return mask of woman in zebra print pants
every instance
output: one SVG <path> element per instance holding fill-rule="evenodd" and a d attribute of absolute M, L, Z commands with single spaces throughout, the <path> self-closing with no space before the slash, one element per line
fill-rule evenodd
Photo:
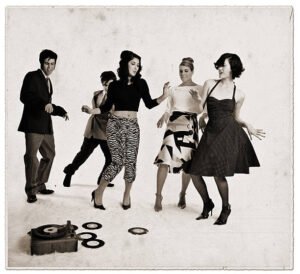
<path fill-rule="evenodd" d="M 113 104 L 115 108 L 114 112 L 110 116 L 107 126 L 107 140 L 112 158 L 112 162 L 104 171 L 98 188 L 92 192 L 92 201 L 94 201 L 94 207 L 104 210 L 103 201 L 103 193 L 109 183 L 114 179 L 124 166 L 125 168 L 124 178 L 125 182 L 125 188 L 122 205 L 123 209 L 127 209 L 131 208 L 130 195 L 131 188 L 136 176 L 136 166 L 139 143 L 139 134 L 140 134 L 137 116 L 140 100 L 143 100 L 147 108 L 151 109 L 159 104 L 169 96 L 169 83 L 165 83 L 162 95 L 156 99 L 152 99 L 150 95 L 148 86 L 145 80 L 141 78 L 141 57 L 130 51 L 123 51 L 121 54 L 121 59 L 119 63 L 118 74 L 120 79 L 110 84 L 108 91 L 108 96 L 105 104 L 98 108 L 91 109 L 87 106 L 82 106 L 82 111 L 92 114 L 97 114 L 109 111 Z"/>

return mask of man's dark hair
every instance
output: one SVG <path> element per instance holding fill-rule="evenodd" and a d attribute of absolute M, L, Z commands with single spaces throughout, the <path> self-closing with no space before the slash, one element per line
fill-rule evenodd
<path fill-rule="evenodd" d="M 45 60 L 45 59 L 50 58 L 50 59 L 54 59 L 56 63 L 57 58 L 57 54 L 54 52 L 48 49 L 44 49 L 40 54 L 39 59 L 39 61 L 41 65 L 42 66 Z"/>

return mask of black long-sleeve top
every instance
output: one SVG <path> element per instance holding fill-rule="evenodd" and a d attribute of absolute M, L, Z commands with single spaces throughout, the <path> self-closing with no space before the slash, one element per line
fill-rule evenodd
<path fill-rule="evenodd" d="M 100 107 L 101 113 L 108 112 L 112 107 L 114 105 L 116 111 L 138 111 L 140 100 L 143 99 L 146 107 L 150 109 L 158 105 L 157 99 L 152 99 L 150 95 L 148 85 L 144 79 L 139 79 L 131 85 L 127 85 L 120 81 L 120 80 L 112 82 L 109 86 L 107 94 L 107 99 L 105 103 Z"/>

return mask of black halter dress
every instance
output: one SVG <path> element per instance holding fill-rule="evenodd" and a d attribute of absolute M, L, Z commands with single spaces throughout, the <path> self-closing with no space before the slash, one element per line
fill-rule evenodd
<path fill-rule="evenodd" d="M 247 135 L 241 126 L 237 122 L 234 117 L 235 101 L 235 96 L 236 86 L 234 85 L 233 95 L 231 99 L 225 99 L 219 100 L 214 97 L 210 96 L 213 91 L 220 81 L 218 81 L 213 88 L 212 88 L 207 97 L 204 106 L 207 103 L 208 116 L 209 120 L 199 144 L 193 155 L 191 164 L 187 170 L 184 171 L 193 175 L 223 177 L 228 176 L 232 176 L 236 173 L 249 173 L 249 167 L 256 167 L 260 166 L 258 159 L 251 143 Z"/>

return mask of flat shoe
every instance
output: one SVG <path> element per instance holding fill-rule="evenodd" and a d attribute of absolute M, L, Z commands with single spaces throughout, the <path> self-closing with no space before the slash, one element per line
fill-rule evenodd
<path fill-rule="evenodd" d="M 48 195 L 54 193 L 54 190 L 48 189 L 45 189 L 41 190 L 37 193 L 39 194 Z"/>
<path fill-rule="evenodd" d="M 27 200 L 28 203 L 33 203 L 37 201 L 36 195 L 28 195 Z"/>

